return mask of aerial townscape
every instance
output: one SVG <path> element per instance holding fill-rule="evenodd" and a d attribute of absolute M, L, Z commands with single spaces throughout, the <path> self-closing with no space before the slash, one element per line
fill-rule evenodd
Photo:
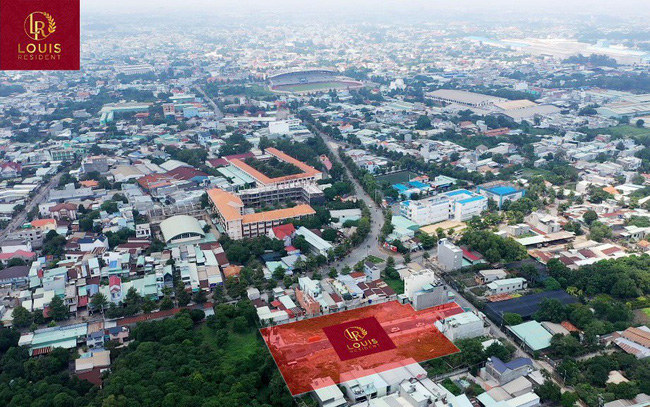
<path fill-rule="evenodd" d="M 294 407 L 641 407 L 650 405 L 650 3 L 635 0 L 540 2 L 502 0 L 445 2 L 405 1 L 262 2 L 119 0 L 81 4 L 81 71 L 0 71 L 0 405 L 10 407 Z"/>

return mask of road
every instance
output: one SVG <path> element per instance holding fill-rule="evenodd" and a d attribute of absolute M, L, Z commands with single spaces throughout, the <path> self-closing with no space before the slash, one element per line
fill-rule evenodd
<path fill-rule="evenodd" d="M 208 102 L 212 107 L 215 113 L 215 119 L 219 120 L 225 116 L 223 114 L 212 98 L 210 98 L 201 86 L 197 85 L 196 86 L 196 87 L 202 95 Z"/>
<path fill-rule="evenodd" d="M 370 210 L 371 218 L 371 228 L 370 232 L 364 241 L 350 252 L 348 256 L 336 263 L 336 267 L 340 270 L 346 266 L 352 267 L 357 263 L 370 255 L 376 256 L 384 259 L 387 257 L 385 253 L 381 251 L 378 245 L 378 240 L 380 232 L 384 222 L 384 218 L 382 210 L 368 194 L 363 189 L 360 184 L 353 176 L 350 170 L 344 164 L 343 166 L 347 174 L 353 185 L 355 196 L 362 199 Z M 330 138 L 324 132 L 319 135 L 325 140 L 325 144 L 339 161 L 343 163 L 338 150 L 339 145 Z"/>
<path fill-rule="evenodd" d="M 43 202 L 46 198 L 50 190 L 53 186 L 57 185 L 63 173 L 61 172 L 50 179 L 50 181 L 45 185 L 40 187 L 36 195 L 28 202 L 23 210 L 18 215 L 14 216 L 8 225 L 0 234 L 0 241 L 4 241 L 10 233 L 14 231 L 17 227 L 22 226 L 26 219 L 28 213 L 36 206 Z"/>

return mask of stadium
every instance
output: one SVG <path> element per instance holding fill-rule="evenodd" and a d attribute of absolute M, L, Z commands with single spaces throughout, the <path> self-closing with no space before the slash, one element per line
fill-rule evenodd
<path fill-rule="evenodd" d="M 269 86 L 271 91 L 279 93 L 304 93 L 328 91 L 334 89 L 353 89 L 362 87 L 363 84 L 350 78 L 340 75 L 335 71 L 323 69 L 314 69 L 312 70 L 304 70 L 278 74 L 269 77 Z"/>

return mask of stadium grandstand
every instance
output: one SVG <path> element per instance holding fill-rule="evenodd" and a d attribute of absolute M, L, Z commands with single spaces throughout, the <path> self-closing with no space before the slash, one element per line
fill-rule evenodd
<path fill-rule="evenodd" d="M 270 90 L 275 92 L 290 93 L 305 93 L 323 91 L 327 91 L 333 89 L 350 89 L 362 87 L 362 83 L 341 75 L 337 72 L 333 70 L 321 69 L 311 69 L 277 74 L 269 77 Z"/>

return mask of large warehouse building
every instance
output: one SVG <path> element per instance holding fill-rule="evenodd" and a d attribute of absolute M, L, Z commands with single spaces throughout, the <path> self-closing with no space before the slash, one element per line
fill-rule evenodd
<path fill-rule="evenodd" d="M 160 224 L 160 228 L 165 242 L 173 244 L 194 241 L 206 237 L 197 219 L 191 216 L 185 215 L 177 215 L 164 220 Z"/>

